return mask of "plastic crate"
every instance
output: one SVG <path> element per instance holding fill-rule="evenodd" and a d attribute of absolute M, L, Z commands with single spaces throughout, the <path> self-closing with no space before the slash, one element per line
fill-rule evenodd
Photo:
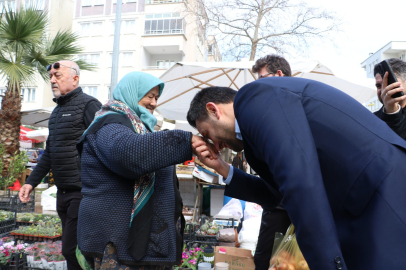
<path fill-rule="evenodd" d="M 16 228 L 16 214 L 14 211 L 14 218 L 8 220 L 2 221 L 0 223 L 0 238 L 7 236 L 10 232 Z"/>
<path fill-rule="evenodd" d="M 0 264 L 0 269 L 3 270 L 22 270 L 27 269 L 24 267 L 26 264 L 24 260 L 24 255 L 26 254 L 20 253 L 14 253 L 11 257 L 9 262 L 5 265 Z"/>
<path fill-rule="evenodd" d="M 202 242 L 218 243 L 217 242 L 217 240 L 215 235 L 203 235 L 205 236 L 201 235 L 195 234 L 195 241 Z"/>
<path fill-rule="evenodd" d="M 35 189 L 30 195 L 30 201 L 26 203 L 22 203 L 20 199 L 19 198 L 19 193 L 15 194 L 12 193 L 11 194 L 9 190 L 5 195 L 1 195 L 0 198 L 0 209 L 5 210 L 12 211 L 16 211 L 17 213 L 24 212 L 34 212 L 35 210 Z"/>
<path fill-rule="evenodd" d="M 55 237 L 43 236 L 24 235 L 18 234 L 11 234 L 11 236 L 13 236 L 15 240 L 23 240 L 26 242 L 31 242 L 29 241 L 36 242 L 41 242 L 50 241 L 54 242 L 57 241 L 62 240 L 62 235 L 56 236 Z"/>

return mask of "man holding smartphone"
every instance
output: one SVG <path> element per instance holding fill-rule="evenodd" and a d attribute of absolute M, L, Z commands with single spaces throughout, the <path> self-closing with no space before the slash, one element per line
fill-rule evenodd
<path fill-rule="evenodd" d="M 397 93 L 402 92 L 406 93 L 406 62 L 396 58 L 392 58 L 387 60 L 387 61 L 398 81 L 389 85 L 388 84 L 388 74 L 383 71 L 380 64 L 375 65 L 374 70 L 374 74 L 376 81 L 377 92 L 378 98 L 383 105 L 382 108 L 374 113 L 377 116 L 382 120 L 387 123 L 389 127 L 401 137 L 406 140 L 406 94 L 399 97 L 391 97 Z"/>

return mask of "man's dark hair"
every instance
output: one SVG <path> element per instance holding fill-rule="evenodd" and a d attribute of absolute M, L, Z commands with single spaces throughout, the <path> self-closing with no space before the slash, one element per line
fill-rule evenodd
<path fill-rule="evenodd" d="M 193 99 L 190 106 L 187 116 L 187 120 L 191 126 L 196 127 L 196 120 L 201 119 L 199 120 L 204 120 L 208 118 L 208 113 L 206 108 L 206 104 L 210 102 L 217 104 L 228 104 L 233 102 L 236 95 L 238 92 L 228 87 L 207 87 L 198 92 Z"/>
<path fill-rule="evenodd" d="M 284 57 L 273 54 L 271 54 L 259 59 L 258 59 L 252 69 L 254 73 L 258 73 L 262 68 L 266 66 L 267 71 L 270 73 L 275 73 L 279 70 L 281 70 L 284 75 L 288 77 L 292 76 L 290 66 L 286 59 Z"/>
<path fill-rule="evenodd" d="M 396 76 L 396 77 L 401 78 L 402 81 L 406 81 L 406 62 L 401 60 L 402 59 L 394 58 L 389 58 L 388 61 L 392 69 Z M 380 73 L 383 79 L 383 75 L 379 63 L 374 66 L 374 76 L 375 78 L 376 74 Z"/>

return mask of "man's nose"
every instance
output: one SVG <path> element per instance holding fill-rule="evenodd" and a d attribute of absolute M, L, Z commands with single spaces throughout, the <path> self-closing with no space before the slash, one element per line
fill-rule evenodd
<path fill-rule="evenodd" d="M 56 79 L 55 76 L 52 76 L 50 82 L 52 83 L 50 84 L 56 83 Z"/>

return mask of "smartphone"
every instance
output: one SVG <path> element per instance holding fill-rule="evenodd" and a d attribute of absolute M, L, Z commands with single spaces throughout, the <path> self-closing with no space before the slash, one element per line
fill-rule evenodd
<path fill-rule="evenodd" d="M 380 63 L 382 79 L 384 76 L 385 72 L 388 72 L 388 85 L 398 82 L 397 78 L 394 73 L 388 61 L 389 60 L 385 60 Z M 390 97 L 395 98 L 396 98 L 400 97 L 404 95 L 403 91 L 395 93 Z"/>

